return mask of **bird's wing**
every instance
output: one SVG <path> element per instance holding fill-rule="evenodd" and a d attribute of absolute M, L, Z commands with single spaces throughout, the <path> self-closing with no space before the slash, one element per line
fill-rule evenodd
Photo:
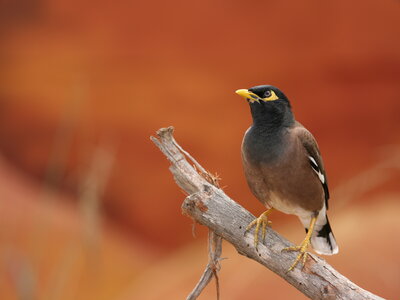
<path fill-rule="evenodd" d="M 312 134 L 303 126 L 297 122 L 294 128 L 295 133 L 300 140 L 306 151 L 307 152 L 310 165 L 313 170 L 317 175 L 323 187 L 325 196 L 325 201 L 326 207 L 328 210 L 328 206 L 329 192 L 327 178 L 324 167 L 323 161 L 316 141 Z"/>

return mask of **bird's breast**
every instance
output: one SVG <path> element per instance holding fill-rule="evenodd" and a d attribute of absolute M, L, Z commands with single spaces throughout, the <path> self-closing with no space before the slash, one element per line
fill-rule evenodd
<path fill-rule="evenodd" d="M 259 165 L 262 163 L 273 164 L 277 162 L 283 156 L 287 149 L 286 145 L 288 139 L 287 135 L 284 130 L 277 132 L 269 133 L 261 132 L 254 127 L 250 127 L 247 131 L 243 139 L 242 148 L 242 152 L 246 159 L 254 165 Z"/>

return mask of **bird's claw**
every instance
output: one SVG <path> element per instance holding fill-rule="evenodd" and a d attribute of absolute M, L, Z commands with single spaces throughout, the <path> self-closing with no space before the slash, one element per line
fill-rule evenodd
<path fill-rule="evenodd" d="M 266 234 L 266 227 L 269 226 L 272 222 L 268 220 L 268 215 L 271 213 L 272 209 L 269 209 L 263 213 L 257 218 L 250 223 L 246 228 L 244 234 L 246 234 L 251 228 L 255 226 L 254 239 L 254 246 L 257 250 L 258 249 L 259 235 L 260 227 L 261 229 L 262 242 L 264 243 Z"/>
<path fill-rule="evenodd" d="M 299 246 L 295 246 L 289 247 L 282 249 L 282 251 L 295 251 L 300 252 L 297 256 L 295 260 L 287 272 L 289 272 L 293 270 L 299 262 L 301 260 L 302 262 L 303 268 L 305 264 L 308 256 L 308 254 L 307 250 L 310 243 L 310 241 L 309 239 L 305 239 Z"/>

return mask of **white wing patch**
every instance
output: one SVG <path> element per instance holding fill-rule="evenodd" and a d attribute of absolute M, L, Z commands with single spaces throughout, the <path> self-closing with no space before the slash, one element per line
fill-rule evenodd
<path fill-rule="evenodd" d="M 324 185 L 325 182 L 325 178 L 323 174 L 321 172 L 317 163 L 313 157 L 312 156 L 308 156 L 309 160 L 310 160 L 311 166 L 313 170 L 318 176 L 320 180 Z"/>

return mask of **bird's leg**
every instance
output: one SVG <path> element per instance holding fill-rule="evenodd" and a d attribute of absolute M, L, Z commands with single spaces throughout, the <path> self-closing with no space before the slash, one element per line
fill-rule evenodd
<path fill-rule="evenodd" d="M 252 221 L 247 227 L 245 231 L 245 233 L 250 230 L 253 226 L 256 226 L 254 236 L 254 245 L 257 250 L 258 242 L 258 236 L 260 228 L 261 226 L 262 230 L 262 240 L 264 243 L 266 232 L 266 227 L 272 222 L 268 220 L 268 216 L 274 209 L 275 208 L 271 208 L 266 211 L 262 213 L 259 217 Z"/>
<path fill-rule="evenodd" d="M 310 243 L 311 238 L 317 218 L 318 217 L 313 217 L 311 220 L 310 225 L 305 238 L 302 243 L 298 246 L 294 246 L 285 248 L 281 251 L 296 251 L 300 252 L 294 262 L 288 270 L 288 272 L 289 272 L 294 269 L 300 260 L 302 259 L 303 266 L 304 266 L 308 255 L 307 250 Z"/>

